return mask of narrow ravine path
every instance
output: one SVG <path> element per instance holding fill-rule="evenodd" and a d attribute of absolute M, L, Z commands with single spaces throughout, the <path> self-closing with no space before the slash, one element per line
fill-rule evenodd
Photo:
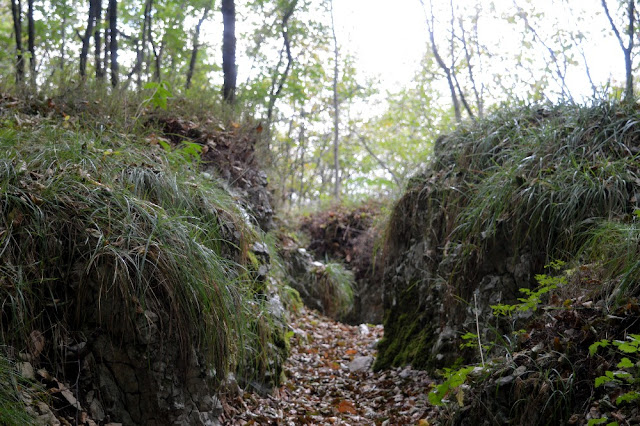
<path fill-rule="evenodd" d="M 271 395 L 264 397 L 246 392 L 225 404 L 224 424 L 235 425 L 432 425 L 429 420 L 436 416 L 438 410 L 427 402 L 427 395 L 433 381 L 423 372 L 407 368 L 373 373 L 370 367 L 376 353 L 375 344 L 383 335 L 383 326 L 350 326 L 336 322 L 313 311 L 304 310 L 293 319 L 291 326 L 294 333 L 291 338 L 292 354 L 285 366 L 287 381 Z"/>

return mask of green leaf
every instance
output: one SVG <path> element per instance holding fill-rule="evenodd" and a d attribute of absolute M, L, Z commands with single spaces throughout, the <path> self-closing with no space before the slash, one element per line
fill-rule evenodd
<path fill-rule="evenodd" d="M 625 357 L 618 363 L 617 367 L 620 368 L 626 368 L 633 367 L 634 365 L 632 361 L 629 358 Z"/>
<path fill-rule="evenodd" d="M 601 341 L 593 343 L 593 344 L 589 346 L 589 352 L 592 357 L 597 351 L 600 347 L 606 347 L 610 344 L 610 340 L 602 339 Z"/>
<path fill-rule="evenodd" d="M 616 398 L 616 404 L 618 405 L 622 403 L 635 401 L 636 400 L 640 398 L 640 393 L 636 391 L 632 391 L 621 395 L 620 396 Z"/>
<path fill-rule="evenodd" d="M 615 341 L 614 344 L 618 349 L 619 350 L 626 353 L 637 353 L 639 348 L 631 343 Z"/>

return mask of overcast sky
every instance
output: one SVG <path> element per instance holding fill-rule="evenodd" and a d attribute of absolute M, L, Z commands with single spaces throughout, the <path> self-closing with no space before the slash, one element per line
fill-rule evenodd
<path fill-rule="evenodd" d="M 380 75 L 384 89 L 392 89 L 397 86 L 409 83 L 417 70 L 428 44 L 428 37 L 423 10 L 419 0 L 335 0 L 334 4 L 339 41 L 358 57 L 358 69 L 365 75 Z M 623 80 L 624 62 L 619 44 L 613 36 L 603 36 L 599 29 L 609 30 L 608 22 L 603 14 L 600 0 L 570 0 L 571 7 L 585 10 L 586 23 L 585 31 L 593 30 L 597 33 L 585 45 L 585 51 L 593 79 L 598 83 L 604 83 L 611 77 L 619 81 Z M 518 49 L 519 37 L 518 33 L 504 34 L 506 24 L 502 19 L 496 19 L 494 23 L 484 24 L 484 38 L 497 40 L 506 49 Z M 550 17 L 560 16 L 560 20 L 566 22 L 567 28 L 572 26 L 571 18 L 558 4 L 564 3 L 557 0 L 540 0 L 534 3 Z M 583 66 L 568 75 L 574 86 L 587 91 L 589 86 Z M 495 0 L 496 7 L 504 9 L 513 7 L 513 0 Z M 541 32 L 555 30 L 550 27 L 544 29 L 545 21 L 535 21 Z M 610 6 L 614 12 L 614 0 L 609 0 Z M 434 0 L 436 5 L 447 3 L 440 0 Z M 522 7 L 526 6 L 524 1 L 518 0 Z M 464 4 L 464 0 L 458 0 L 459 4 Z M 513 25 L 507 30 L 513 32 Z"/>

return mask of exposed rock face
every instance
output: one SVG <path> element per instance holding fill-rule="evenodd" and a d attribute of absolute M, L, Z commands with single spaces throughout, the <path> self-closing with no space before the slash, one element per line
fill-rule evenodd
<path fill-rule="evenodd" d="M 410 364 L 419 368 L 434 369 L 452 365 L 461 354 L 459 336 L 467 331 L 476 332 L 475 302 L 480 316 L 481 335 L 485 336 L 496 323 L 487 323 L 492 311 L 489 306 L 516 300 L 519 288 L 530 288 L 534 282 L 532 274 L 543 266 L 544 253 L 520 253 L 506 235 L 501 242 L 492 245 L 480 256 L 469 258 L 463 245 L 448 241 L 456 206 L 448 210 L 439 204 L 442 199 L 452 196 L 454 181 L 436 182 L 437 171 L 417 178 L 397 205 L 394 214 L 403 216 L 391 220 L 403 226 L 393 227 L 385 271 L 385 338 L 381 343 L 376 368 Z M 422 179 L 430 181 L 427 186 Z"/>
<path fill-rule="evenodd" d="M 109 293 L 97 300 L 100 291 L 96 283 L 93 291 L 87 293 L 81 305 L 92 307 L 84 321 L 84 330 L 77 336 L 87 336 L 87 340 L 71 346 L 80 346 L 84 349 L 78 353 L 68 352 L 71 361 L 78 362 L 78 385 L 77 396 L 83 406 L 87 408 L 93 420 L 99 422 L 109 420 L 120 422 L 125 425 L 215 425 L 222 409 L 221 403 L 216 396 L 214 371 L 208 367 L 203 355 L 197 352 L 194 347 L 169 337 L 165 327 L 177 327 L 176 323 L 167 312 L 144 309 L 138 302 L 122 303 L 117 294 Z M 108 322 L 110 326 L 108 333 L 100 326 Z M 125 317 L 132 318 L 134 322 L 124 321 Z"/>

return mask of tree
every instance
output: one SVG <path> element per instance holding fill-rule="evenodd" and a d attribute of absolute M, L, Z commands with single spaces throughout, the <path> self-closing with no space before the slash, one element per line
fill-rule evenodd
<path fill-rule="evenodd" d="M 21 0 L 11 0 L 11 6 L 14 28 L 16 51 L 16 60 L 15 64 L 16 74 L 16 83 L 22 84 L 24 80 L 24 59 L 22 43 L 22 7 Z"/>
<path fill-rule="evenodd" d="M 291 44 L 289 34 L 289 21 L 295 10 L 298 0 L 292 0 L 287 6 L 283 13 L 281 21 L 281 31 L 283 42 L 283 48 L 280 50 L 278 63 L 273 71 L 273 76 L 271 80 L 271 87 L 269 91 L 269 97 L 267 109 L 267 129 L 270 129 L 273 117 L 273 113 L 276 101 L 280 95 L 290 73 L 293 62 L 293 57 L 291 51 Z M 277 75 L 283 60 L 283 53 L 285 53 L 287 60 L 285 68 L 278 79 Z"/>
<path fill-rule="evenodd" d="M 224 76 L 223 95 L 224 100 L 230 103 L 234 103 L 236 95 L 237 70 L 236 63 L 236 46 L 235 23 L 235 4 L 234 0 L 222 0 L 222 5 L 221 9 L 223 17 L 223 43 L 222 47 L 223 55 L 223 72 Z"/>
<path fill-rule="evenodd" d="M 94 8 L 94 12 L 95 22 L 93 38 L 94 38 L 94 57 L 95 75 L 97 80 L 102 80 L 104 77 L 104 66 L 103 66 L 101 50 L 102 46 L 101 32 L 102 6 L 102 0 L 91 0 L 95 3 Z"/>
<path fill-rule="evenodd" d="M 117 0 L 109 0 L 108 12 L 109 32 L 109 53 L 110 59 L 111 81 L 112 86 L 114 87 L 118 86 L 119 80 L 118 48 L 118 44 L 117 37 L 118 33 L 117 26 L 117 14 L 118 4 Z"/>
<path fill-rule="evenodd" d="M 606 0 L 601 0 L 603 8 L 613 31 L 619 43 L 624 55 L 625 65 L 625 75 L 626 79 L 624 100 L 629 101 L 633 101 L 634 96 L 633 81 L 633 65 L 632 63 L 633 59 L 632 55 L 635 43 L 635 27 L 636 21 L 635 0 L 626 0 L 626 4 L 627 8 L 626 12 L 627 26 L 627 41 L 625 46 L 622 34 L 614 22 L 608 7 Z"/>
<path fill-rule="evenodd" d="M 340 125 L 338 90 L 339 69 L 338 65 L 339 55 L 338 44 L 335 29 L 334 17 L 333 0 L 330 0 L 331 26 L 333 43 L 334 45 L 334 63 L 333 86 L 333 99 L 334 119 L 333 142 L 334 170 L 334 196 L 336 199 L 340 199 L 340 172 L 339 149 L 339 123 Z"/>
<path fill-rule="evenodd" d="M 98 1 L 94 0 L 90 0 L 89 7 L 87 25 L 85 32 L 82 38 L 82 46 L 79 61 L 79 72 L 82 79 L 86 78 L 86 72 L 87 60 L 90 44 L 90 39 L 93 34 L 94 26 L 96 22 L 96 17 L 97 13 L 96 9 Z"/>
<path fill-rule="evenodd" d="M 34 89 L 36 88 L 36 64 L 35 41 L 35 33 L 34 8 L 34 0 L 28 0 L 28 9 L 27 13 L 28 23 L 28 43 L 30 72 L 30 78 L 31 84 Z"/>
<path fill-rule="evenodd" d="M 200 46 L 199 39 L 200 35 L 201 27 L 203 23 L 207 18 L 207 16 L 212 6 L 211 1 L 208 1 L 205 7 L 202 15 L 198 22 L 194 31 L 193 38 L 193 44 L 191 56 L 187 73 L 186 80 L 185 88 L 189 90 L 191 86 L 191 82 L 195 68 L 198 51 Z"/>
<path fill-rule="evenodd" d="M 473 110 L 467 99 L 464 89 L 459 78 L 459 68 L 465 65 L 459 62 L 458 58 L 463 56 L 466 62 L 467 75 L 476 99 L 475 107 L 479 114 L 483 115 L 484 104 L 482 96 L 484 88 L 478 88 L 473 69 L 472 62 L 473 50 L 470 45 L 471 41 L 467 36 L 462 17 L 456 20 L 456 9 L 453 0 L 449 0 L 449 35 L 447 40 L 448 48 L 447 62 L 436 40 L 436 19 L 432 0 L 429 1 L 429 11 L 425 5 L 424 0 L 420 0 L 424 11 L 429 36 L 430 48 L 437 64 L 444 74 L 447 82 L 457 122 L 462 120 L 462 107 L 466 111 L 469 117 L 476 118 Z M 473 18 L 477 57 L 480 56 L 479 45 L 477 38 L 477 26 L 479 10 L 476 5 L 476 14 Z M 464 56 L 458 51 L 463 50 Z"/>

